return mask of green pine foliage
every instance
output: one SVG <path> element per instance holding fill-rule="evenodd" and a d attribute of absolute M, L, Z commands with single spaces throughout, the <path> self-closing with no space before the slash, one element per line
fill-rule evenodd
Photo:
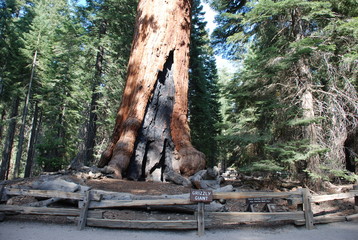
<path fill-rule="evenodd" d="M 136 1 L 123 0 L 119 1 L 87 1 L 85 6 L 78 6 L 77 1 L 59 0 L 61 1 L 39 0 L 26 1 L 2 0 L 0 6 L 0 101 L 1 124 L 0 133 L 1 145 L 0 150 L 3 151 L 4 144 L 9 142 L 6 132 L 10 129 L 10 124 L 14 119 L 9 118 L 11 112 L 9 107 L 16 99 L 20 98 L 19 110 L 27 108 L 27 115 L 19 114 L 16 118 L 18 124 L 15 133 L 19 135 L 20 121 L 24 120 L 24 139 L 19 172 L 23 173 L 26 162 L 31 157 L 28 153 L 26 147 L 34 132 L 34 146 L 28 146 L 34 149 L 34 158 L 35 165 L 32 172 L 53 171 L 66 168 L 69 163 L 77 154 L 85 137 L 86 127 L 91 99 L 93 92 L 97 93 L 100 97 L 96 110 L 99 116 L 96 120 L 98 127 L 98 148 L 108 140 L 124 84 L 127 61 L 128 61 L 135 17 Z M 99 75 L 95 73 L 96 58 L 99 46 L 103 46 L 105 54 L 103 58 L 103 71 Z M 13 155 L 11 162 L 15 161 L 14 156 L 18 150 L 14 141 L 10 144 Z M 103 36 L 99 36 L 100 27 L 104 22 L 107 26 L 107 30 Z M 27 92 L 29 97 L 29 104 L 25 105 Z M 13 168 L 4 170 L 12 172 Z M 30 88 L 30 78 L 33 82 Z M 35 127 L 35 131 L 30 130 Z"/>
<path fill-rule="evenodd" d="M 80 116 L 78 112 L 80 107 L 83 103 L 78 91 L 74 91 L 75 89 L 79 90 L 81 83 L 75 76 L 76 66 L 80 49 L 78 38 L 80 32 L 76 31 L 76 25 L 71 15 L 67 1 L 57 1 L 39 0 L 33 2 L 31 13 L 33 16 L 29 31 L 24 33 L 21 39 L 24 46 L 21 50 L 23 58 L 28 60 L 28 72 L 34 71 L 33 87 L 31 97 L 32 108 L 36 102 L 40 108 L 42 120 L 38 136 L 38 153 L 36 157 L 38 164 L 46 171 L 52 171 L 61 169 L 68 164 L 68 160 L 73 156 L 76 150 L 76 140 L 70 137 L 77 134 L 79 126 L 75 124 L 79 122 Z"/>
<path fill-rule="evenodd" d="M 355 134 L 358 124 L 356 116 L 358 104 L 357 91 L 357 24 L 357 3 L 353 1 L 312 1 L 282 0 L 236 1 L 214 0 L 210 3 L 220 14 L 216 19 L 219 26 L 214 32 L 213 40 L 218 50 L 233 59 L 242 59 L 242 67 L 233 79 L 226 83 L 225 94 L 229 101 L 230 108 L 226 112 L 228 121 L 222 140 L 227 142 L 232 150 L 229 154 L 228 163 L 241 167 L 263 171 L 289 170 L 295 177 L 313 182 L 319 179 L 335 179 L 347 175 L 341 174 L 345 169 L 346 156 L 344 152 L 347 136 Z"/>
<path fill-rule="evenodd" d="M 0 108 L 7 110 L 7 105 L 13 100 L 14 95 L 22 93 L 17 89 L 21 86 L 21 82 L 26 73 L 25 68 L 27 64 L 21 56 L 20 49 L 24 44 L 19 40 L 23 32 L 28 31 L 28 23 L 32 18 L 31 14 L 27 14 L 29 11 L 24 1 L 2 0 L 0 3 L 0 101 Z"/>
<path fill-rule="evenodd" d="M 133 35 L 137 1 L 127 0 L 118 1 L 106 0 L 95 1 L 89 0 L 85 6 L 79 7 L 79 16 L 86 32 L 86 39 L 83 43 L 84 49 L 84 64 L 85 79 L 91 88 L 89 92 L 89 105 L 85 113 L 88 119 L 84 123 L 85 129 L 83 139 L 86 154 L 83 161 L 88 164 L 94 163 L 99 157 L 107 143 L 111 134 L 115 120 L 117 109 L 120 104 L 122 93 L 124 86 L 128 61 L 130 52 L 130 48 Z M 92 141 L 92 137 L 95 144 L 94 148 L 89 151 L 88 143 Z"/>
<path fill-rule="evenodd" d="M 219 123 L 221 122 L 219 96 L 218 78 L 215 59 L 213 54 L 208 35 L 205 28 L 206 24 L 204 17 L 203 7 L 198 0 L 194 0 L 192 8 L 192 30 L 191 34 L 190 63 L 189 96 L 189 114 L 192 142 L 194 146 L 206 155 L 208 166 L 212 166 L 218 163 L 218 141 L 216 139 L 220 132 Z"/>

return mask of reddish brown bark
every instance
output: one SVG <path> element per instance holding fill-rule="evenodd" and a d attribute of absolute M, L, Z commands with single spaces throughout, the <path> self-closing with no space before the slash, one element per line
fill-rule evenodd
<path fill-rule="evenodd" d="M 190 133 L 187 116 L 188 94 L 188 80 L 190 33 L 190 10 L 191 4 L 190 0 L 140 0 L 137 11 L 136 28 L 128 68 L 127 79 L 121 105 L 118 112 L 111 143 L 103 153 L 99 163 L 100 168 L 108 164 L 114 170 L 117 177 L 122 177 L 129 165 L 136 143 L 138 132 L 141 128 L 148 104 L 152 96 L 158 77 L 158 73 L 162 72 L 169 55 L 173 53 L 173 62 L 171 68 L 173 75 L 175 91 L 173 110 L 170 122 L 170 129 L 172 141 L 177 152 L 178 159 L 173 159 L 172 169 L 184 175 L 191 175 L 205 167 L 204 155 L 192 147 L 190 140 Z"/>

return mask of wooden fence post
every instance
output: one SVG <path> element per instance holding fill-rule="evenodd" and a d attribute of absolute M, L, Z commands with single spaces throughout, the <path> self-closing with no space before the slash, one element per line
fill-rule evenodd
<path fill-rule="evenodd" d="M 0 202 L 4 200 L 4 202 L 6 200 L 4 195 L 4 199 L 3 198 L 3 194 L 6 195 L 4 194 L 5 190 L 5 186 L 0 183 Z"/>
<path fill-rule="evenodd" d="M 4 184 L 3 186 L 0 182 L 0 203 L 2 200 L 3 193 L 4 191 L 4 187 L 5 189 Z M 4 221 L 5 217 L 5 213 L 0 212 L 0 222 Z"/>
<path fill-rule="evenodd" d="M 307 229 L 310 230 L 314 228 L 313 221 L 313 214 L 311 206 L 311 196 L 308 189 L 307 188 L 303 188 L 302 190 L 303 204 L 305 219 L 305 224 Z"/>
<path fill-rule="evenodd" d="M 87 220 L 88 210 L 90 202 L 90 198 L 91 194 L 90 195 L 90 190 L 86 191 L 85 191 L 84 195 L 83 204 L 82 208 L 81 208 L 79 220 L 78 225 L 78 230 L 83 230 L 86 225 Z"/>
<path fill-rule="evenodd" d="M 204 220 L 205 222 L 204 215 L 205 214 L 204 212 L 205 206 L 203 202 L 199 202 L 198 205 L 198 212 L 197 216 L 198 228 L 198 234 L 199 236 L 203 236 L 205 234 L 204 230 L 205 232 L 205 224 Z"/>
<path fill-rule="evenodd" d="M 355 196 L 355 206 L 354 207 L 356 212 L 358 212 L 358 196 Z M 354 185 L 353 188 L 353 190 L 358 190 L 358 185 Z"/>

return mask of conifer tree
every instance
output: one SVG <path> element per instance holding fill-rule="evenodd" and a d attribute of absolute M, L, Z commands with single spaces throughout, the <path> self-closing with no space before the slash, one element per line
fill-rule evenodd
<path fill-rule="evenodd" d="M 96 142 L 102 142 L 108 140 L 111 122 L 114 121 L 116 108 L 119 104 L 124 84 L 125 72 L 129 56 L 130 49 L 130 45 L 133 35 L 135 16 L 137 1 L 127 0 L 116 1 L 110 0 L 99 0 L 101 1 L 88 0 L 85 6 L 80 6 L 78 12 L 81 18 L 86 31 L 85 52 L 87 56 L 84 67 L 89 87 L 90 97 L 88 111 L 88 116 L 85 125 L 83 150 L 80 150 L 76 160 L 83 164 L 89 164 L 94 163 L 95 157 L 101 149 L 96 149 Z"/>
<path fill-rule="evenodd" d="M 233 58 L 244 58 L 244 67 L 229 86 L 228 92 L 232 100 L 232 107 L 230 115 L 231 125 L 227 140 L 239 143 L 237 159 L 241 161 L 241 165 L 249 165 L 257 169 L 274 171 L 286 169 L 313 183 L 338 176 L 347 177 L 345 166 L 346 157 L 344 152 L 346 137 L 356 131 L 358 122 L 354 115 L 357 110 L 357 91 L 353 84 L 356 74 L 353 70 L 357 63 L 353 60 L 356 56 L 356 18 L 351 18 L 357 14 L 355 10 L 350 11 L 347 9 L 357 9 L 356 3 L 349 1 L 297 1 L 293 0 L 271 1 L 219 1 L 212 1 L 212 5 L 221 13 L 217 20 L 220 26 L 215 33 L 215 44 Z"/>
<path fill-rule="evenodd" d="M 21 57 L 26 64 L 27 77 L 23 79 L 25 92 L 20 131 L 14 173 L 17 178 L 23 170 L 25 165 L 23 159 L 27 158 L 26 176 L 30 176 L 35 154 L 37 148 L 37 154 L 36 158 L 39 164 L 46 171 L 59 169 L 66 165 L 72 149 L 73 155 L 76 140 L 70 137 L 77 131 L 73 124 L 79 115 L 74 109 L 81 105 L 74 102 L 80 100 L 73 91 L 72 86 L 81 84 L 75 83 L 74 68 L 79 46 L 76 33 L 76 26 L 72 20 L 67 1 L 57 1 L 37 0 L 28 5 L 32 18 L 28 23 L 28 31 L 22 32 L 20 39 L 23 47 L 19 48 Z M 23 146 L 26 141 L 29 141 L 28 148 L 28 153 L 24 153 Z M 25 136 L 25 130 L 32 127 L 31 136 Z M 38 143 L 35 148 L 36 137 L 40 137 Z M 28 119 L 30 114 L 32 120 Z"/>
<path fill-rule="evenodd" d="M 194 0 L 192 8 L 192 29 L 191 33 L 190 64 L 189 87 L 189 114 L 191 133 L 193 145 L 202 151 L 206 156 L 208 164 L 212 166 L 216 164 L 218 148 L 216 138 L 219 133 L 218 125 L 220 122 L 220 107 L 218 101 L 218 96 L 219 92 L 217 83 L 218 79 L 215 60 L 212 49 L 210 45 L 209 37 L 206 31 L 206 23 L 204 20 L 204 15 L 203 8 L 199 1 Z"/>
<path fill-rule="evenodd" d="M 20 48 L 23 47 L 23 43 L 20 39 L 23 33 L 28 31 L 28 25 L 32 18 L 27 2 L 23 1 L 14 1 L 9 0 L 0 2 L 0 70 L 0 108 L 2 113 L 1 132 L 5 137 L 0 139 L 3 147 L 0 147 L 2 151 L 2 158 L 0 179 L 7 179 L 11 174 L 10 169 L 16 131 L 16 126 L 19 118 L 18 113 L 20 105 L 20 97 L 22 96 L 23 78 L 28 75 L 26 69 L 27 63 L 21 56 Z M 6 131 L 6 135 L 2 133 Z"/>

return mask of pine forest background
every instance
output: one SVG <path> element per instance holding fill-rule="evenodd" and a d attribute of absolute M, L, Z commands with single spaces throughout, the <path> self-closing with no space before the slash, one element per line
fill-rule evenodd
<path fill-rule="evenodd" d="M 208 166 L 220 165 L 223 169 L 231 167 L 243 172 L 275 175 L 279 174 L 308 183 L 316 185 L 323 181 L 356 181 L 358 168 L 358 98 L 357 94 L 358 44 L 358 2 L 354 0 L 212 0 L 205 1 L 217 12 L 215 29 L 209 37 L 202 5 L 199 0 L 193 0 L 189 94 L 189 116 L 193 146 L 205 153 Z M 43 172 L 66 169 L 71 161 L 90 166 L 96 164 L 111 135 L 117 109 L 120 104 L 134 28 L 137 0 L 87 0 L 85 4 L 74 0 L 0 0 L 0 147 L 1 157 L 0 180 L 33 176 Z M 235 62 L 233 66 L 217 69 L 215 55 L 221 55 Z"/>

